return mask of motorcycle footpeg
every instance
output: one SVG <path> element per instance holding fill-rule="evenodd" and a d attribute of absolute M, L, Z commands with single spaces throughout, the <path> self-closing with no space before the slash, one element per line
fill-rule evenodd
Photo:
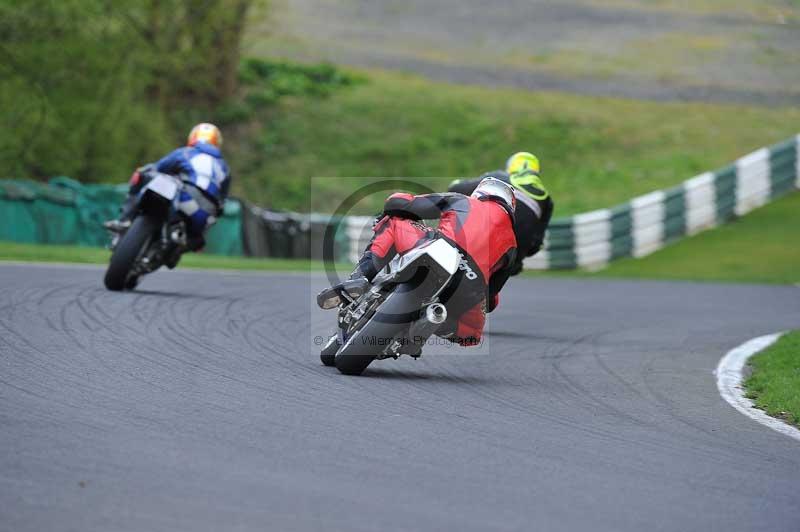
<path fill-rule="evenodd" d="M 103 223 L 104 228 L 113 233 L 122 233 L 129 229 L 131 225 L 131 220 L 110 220 Z"/>
<path fill-rule="evenodd" d="M 369 290 L 370 284 L 365 278 L 348 280 L 322 291 L 317 296 L 317 304 L 321 309 L 326 310 L 334 308 L 340 305 L 343 300 L 354 300 L 360 297 Z"/>
<path fill-rule="evenodd" d="M 414 359 L 418 359 L 422 353 L 422 345 L 419 345 L 413 342 L 409 342 L 400 349 L 399 354 L 409 356 Z"/>

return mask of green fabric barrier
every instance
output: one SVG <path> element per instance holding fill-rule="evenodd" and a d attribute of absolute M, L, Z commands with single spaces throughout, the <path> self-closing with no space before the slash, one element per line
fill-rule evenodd
<path fill-rule="evenodd" d="M 57 244 L 75 244 L 89 246 L 105 246 L 110 238 L 101 223 L 118 216 L 119 208 L 127 193 L 127 185 L 86 185 L 64 176 L 51 179 L 48 184 L 27 180 L 0 180 L 0 240 L 28 243 Z M 206 251 L 213 254 L 242 255 L 242 211 L 240 201 L 233 199 L 228 199 L 222 218 L 209 230 Z"/>
<path fill-rule="evenodd" d="M 18 183 L 7 181 L 0 181 L 0 240 L 12 241 L 26 243 L 38 243 L 36 219 L 33 212 L 33 201 L 35 197 L 33 190 Z"/>
<path fill-rule="evenodd" d="M 119 213 L 119 207 L 125 197 L 128 187 L 124 185 L 85 185 L 73 179 L 61 176 L 52 179 L 48 182 L 52 189 L 59 190 L 72 193 L 74 200 L 72 204 L 73 213 L 76 218 L 79 229 L 73 240 L 63 242 L 89 246 L 105 246 L 108 241 L 108 234 L 101 224 L 105 221 L 117 217 Z M 63 216 L 69 216 L 65 212 Z"/>
<path fill-rule="evenodd" d="M 243 255 L 242 229 L 242 206 L 240 201 L 235 199 L 228 199 L 225 204 L 223 215 L 208 231 L 205 252 L 212 254 L 234 256 L 239 256 Z"/>
<path fill-rule="evenodd" d="M 2 199 L 2 215 L 3 226 L 0 232 L 2 239 L 30 243 L 50 243 L 57 244 L 74 243 L 80 231 L 78 215 L 74 207 L 75 203 L 74 193 L 49 187 L 40 183 L 28 180 L 19 180 L 11 181 L 0 181 L 0 195 Z"/>

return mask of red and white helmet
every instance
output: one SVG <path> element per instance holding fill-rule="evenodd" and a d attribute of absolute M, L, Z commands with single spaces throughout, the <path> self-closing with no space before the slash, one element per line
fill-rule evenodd
<path fill-rule="evenodd" d="M 189 146 L 194 146 L 199 143 L 207 143 L 215 146 L 219 149 L 222 145 L 222 135 L 218 127 L 210 123 L 200 123 L 193 127 L 188 137 L 187 144 Z"/>

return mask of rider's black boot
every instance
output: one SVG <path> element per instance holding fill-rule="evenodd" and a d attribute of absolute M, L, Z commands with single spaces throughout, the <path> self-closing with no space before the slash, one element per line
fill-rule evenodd
<path fill-rule="evenodd" d="M 135 196 L 129 195 L 123 204 L 120 208 L 120 215 L 117 219 L 105 221 L 103 225 L 107 230 L 117 233 L 123 233 L 130 227 L 135 210 Z"/>

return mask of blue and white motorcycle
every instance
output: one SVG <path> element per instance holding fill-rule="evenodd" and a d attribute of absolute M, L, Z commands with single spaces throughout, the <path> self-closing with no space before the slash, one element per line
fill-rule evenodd
<path fill-rule="evenodd" d="M 176 208 L 176 203 L 183 185 L 180 179 L 170 175 L 155 172 L 152 178 L 138 195 L 135 214 L 128 228 L 123 232 L 114 234 L 111 243 L 112 255 L 104 280 L 106 288 L 113 291 L 130 290 L 136 287 L 142 276 L 154 271 L 163 265 L 174 268 L 183 252 L 187 251 L 187 226 L 186 221 Z"/>

